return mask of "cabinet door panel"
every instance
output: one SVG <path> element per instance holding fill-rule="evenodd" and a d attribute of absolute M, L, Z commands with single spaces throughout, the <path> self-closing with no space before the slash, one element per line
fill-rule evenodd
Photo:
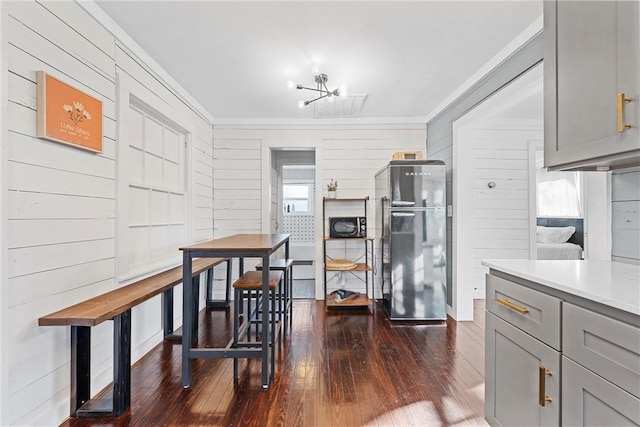
<path fill-rule="evenodd" d="M 599 375 L 616 384 L 637 397 L 640 397 L 640 329 L 636 327 L 584 309 L 565 302 L 563 306 L 563 354 Z"/>
<path fill-rule="evenodd" d="M 603 143 L 616 136 L 616 90 L 617 86 L 616 31 L 616 8 L 614 2 L 567 2 L 559 1 L 557 6 L 557 94 L 558 144 L 563 150 L 582 147 L 587 140 L 597 144 L 592 153 L 584 153 L 584 155 L 596 156 L 606 154 L 606 147 Z"/>
<path fill-rule="evenodd" d="M 545 166 L 554 169 L 592 169 L 598 166 L 618 166 L 640 163 L 640 127 L 638 99 L 640 76 L 638 69 L 640 54 L 638 35 L 640 24 L 637 1 L 544 1 L 545 29 Z M 617 96 L 619 92 L 634 100 L 625 106 L 625 122 L 633 126 L 629 129 L 619 134 L 617 120 Z"/>
<path fill-rule="evenodd" d="M 562 424 L 569 426 L 623 426 L 640 425 L 640 400 L 597 375 L 563 356 L 562 361 Z"/>
<path fill-rule="evenodd" d="M 558 425 L 560 402 L 559 397 L 560 353 L 490 313 L 486 313 L 485 406 L 485 417 L 491 425 L 513 426 L 538 425 Z M 538 376 L 540 365 L 551 371 L 553 375 L 545 377 L 544 394 L 551 398 L 551 402 L 546 402 L 544 406 L 540 406 L 538 399 L 541 385 Z"/>
<path fill-rule="evenodd" d="M 640 146 L 640 27 L 640 1 L 624 1 L 618 3 L 617 15 L 618 21 L 618 31 L 617 35 L 618 43 L 618 92 L 634 100 L 625 106 L 625 122 L 631 124 L 631 128 L 620 134 L 621 143 L 626 146 Z"/>

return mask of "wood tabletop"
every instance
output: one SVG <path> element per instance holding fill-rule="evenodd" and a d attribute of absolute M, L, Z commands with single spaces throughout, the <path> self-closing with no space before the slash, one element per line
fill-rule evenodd
<path fill-rule="evenodd" d="M 270 251 L 282 245 L 290 238 L 290 234 L 238 234 L 230 236 L 199 243 L 192 245 L 181 247 L 178 250 L 185 251 L 190 251 L 194 250 L 205 251 L 236 251 L 240 252 L 245 251 Z"/>

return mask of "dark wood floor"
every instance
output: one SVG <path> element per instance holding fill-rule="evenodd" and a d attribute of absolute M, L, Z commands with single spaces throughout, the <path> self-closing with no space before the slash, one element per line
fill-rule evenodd
<path fill-rule="evenodd" d="M 229 426 L 242 425 L 265 426 L 399 426 L 486 425 L 483 418 L 484 382 L 484 302 L 476 301 L 475 322 L 456 322 L 450 319 L 445 326 L 392 324 L 378 306 L 373 314 L 344 310 L 325 313 L 322 301 L 300 300 L 294 302 L 294 324 L 292 333 L 279 356 L 278 372 L 268 391 L 262 391 L 259 360 L 240 361 L 240 380 L 234 385 L 231 360 L 195 360 L 192 387 L 188 390 L 181 389 L 181 346 L 163 342 L 135 365 L 132 371 L 132 406 L 121 417 L 113 419 L 69 419 L 63 426 L 146 426 L 150 425 L 177 426 Z M 206 311 L 201 314 L 200 346 L 217 345 L 228 341 L 231 318 L 228 311 Z"/>

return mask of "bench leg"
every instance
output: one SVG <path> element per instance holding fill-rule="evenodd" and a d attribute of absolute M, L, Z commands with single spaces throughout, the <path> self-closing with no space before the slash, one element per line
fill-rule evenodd
<path fill-rule="evenodd" d="M 230 257 L 226 262 L 226 279 L 225 300 L 217 300 L 213 299 L 213 289 L 214 267 L 211 267 L 207 272 L 206 297 L 206 306 L 209 308 L 227 308 L 231 307 L 231 296 L 232 274 L 232 261 Z"/>
<path fill-rule="evenodd" d="M 163 315 L 163 331 L 164 339 L 167 340 L 179 339 L 182 337 L 174 335 L 174 326 L 173 322 L 174 314 L 174 292 L 173 288 L 165 290 L 162 295 Z"/>
<path fill-rule="evenodd" d="M 78 417 L 115 417 L 119 416 L 130 407 L 131 397 L 131 310 L 128 310 L 114 317 L 113 332 L 113 386 L 112 399 L 90 399 L 90 327 L 72 327 L 71 390 L 71 415 Z"/>
<path fill-rule="evenodd" d="M 70 357 L 71 378 L 70 389 L 71 399 L 70 416 L 75 417 L 78 409 L 85 403 L 90 400 L 90 369 L 91 331 L 90 327 L 84 326 L 71 326 L 71 359 Z"/>
<path fill-rule="evenodd" d="M 131 398 L 131 308 L 114 318 L 114 369 L 113 392 L 113 416 L 119 416 L 130 406 Z"/>
<path fill-rule="evenodd" d="M 206 285 L 205 294 L 205 299 L 206 307 L 213 307 L 216 305 L 214 300 L 212 296 L 213 296 L 213 287 L 214 271 L 214 267 L 210 267 L 207 271 Z"/>

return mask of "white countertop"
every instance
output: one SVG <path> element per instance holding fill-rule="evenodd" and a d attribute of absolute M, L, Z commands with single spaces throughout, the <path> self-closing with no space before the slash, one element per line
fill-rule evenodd
<path fill-rule="evenodd" d="M 555 260 L 494 260 L 488 259 L 482 261 L 482 265 L 501 272 L 528 280 L 557 290 L 631 313 L 640 316 L 640 266 L 610 261 L 568 260 L 559 261 Z"/>

